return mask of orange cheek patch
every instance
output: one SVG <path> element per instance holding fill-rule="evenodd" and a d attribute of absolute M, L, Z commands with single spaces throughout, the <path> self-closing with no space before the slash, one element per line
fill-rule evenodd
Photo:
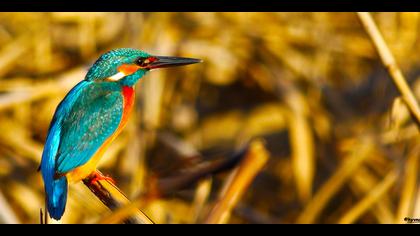
<path fill-rule="evenodd" d="M 118 71 L 124 73 L 126 75 L 130 75 L 134 73 L 139 69 L 140 69 L 140 67 L 136 65 L 128 64 L 124 64 L 119 67 L 118 66 Z"/>

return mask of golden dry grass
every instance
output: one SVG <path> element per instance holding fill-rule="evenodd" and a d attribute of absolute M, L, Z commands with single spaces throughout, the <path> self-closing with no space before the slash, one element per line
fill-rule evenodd
<path fill-rule="evenodd" d="M 125 47 L 139 48 L 157 55 L 171 55 L 200 58 L 205 62 L 194 66 L 150 72 L 137 86 L 137 108 L 124 131 L 106 153 L 98 168 L 104 173 L 113 176 L 118 186 L 132 202 L 132 206 L 138 207 L 156 223 L 190 223 L 215 222 L 238 223 L 404 223 L 404 217 L 420 217 L 419 159 L 420 147 L 415 103 L 420 99 L 420 62 L 419 13 L 389 13 L 371 14 L 393 59 L 387 61 L 378 40 L 367 31 L 355 13 L 0 13 L 0 223 L 39 223 L 39 210 L 43 207 L 44 195 L 41 176 L 36 170 L 39 164 L 46 134 L 55 108 L 71 87 L 83 78 L 91 63 L 102 53 L 110 49 Z M 68 204 L 62 223 L 120 223 L 118 215 L 130 210 L 130 205 L 112 213 L 80 182 L 70 187 Z M 196 169 L 229 157 L 251 140 L 261 145 L 255 155 L 245 155 L 241 161 L 221 171 L 200 177 L 181 189 L 165 184 L 167 192 L 158 194 L 159 180 L 170 180 L 191 173 Z M 262 158 L 260 163 L 243 164 L 253 158 Z M 382 62 L 394 73 L 397 64 L 397 78 L 391 76 Z"/>

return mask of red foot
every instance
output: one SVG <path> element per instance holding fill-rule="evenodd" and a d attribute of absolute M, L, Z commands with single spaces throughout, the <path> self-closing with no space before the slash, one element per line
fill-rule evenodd
<path fill-rule="evenodd" d="M 96 171 L 90 176 L 92 176 L 90 180 L 90 184 L 93 184 L 100 180 L 106 180 L 110 182 L 115 185 L 116 184 L 115 179 L 114 181 L 111 177 L 107 176 L 104 175 L 97 171 Z"/>

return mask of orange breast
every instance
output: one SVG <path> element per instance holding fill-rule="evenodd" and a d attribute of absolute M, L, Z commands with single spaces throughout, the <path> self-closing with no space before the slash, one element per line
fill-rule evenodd
<path fill-rule="evenodd" d="M 123 112 L 121 120 L 119 125 L 115 132 L 108 138 L 107 138 L 103 144 L 87 163 L 69 172 L 66 176 L 69 182 L 76 182 L 81 180 L 85 178 L 91 174 L 96 168 L 97 164 L 108 146 L 119 134 L 125 126 L 127 122 L 133 107 L 135 99 L 135 92 L 133 87 L 124 86 L 122 87 L 123 103 Z"/>
<path fill-rule="evenodd" d="M 122 92 L 124 100 L 124 104 L 123 105 L 124 107 L 121 121 L 120 122 L 119 126 L 114 134 L 114 135 L 118 135 L 120 131 L 124 128 L 128 120 L 129 116 L 130 115 L 134 104 L 135 92 L 133 87 L 123 86 L 122 88 Z"/>

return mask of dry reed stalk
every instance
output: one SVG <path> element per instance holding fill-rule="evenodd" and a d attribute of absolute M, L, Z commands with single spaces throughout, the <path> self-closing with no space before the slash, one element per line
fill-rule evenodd
<path fill-rule="evenodd" d="M 352 178 L 350 183 L 353 190 L 358 196 L 362 196 L 367 194 L 376 186 L 377 186 L 379 181 L 375 174 L 370 171 L 367 167 L 361 166 Z M 384 196 L 376 202 L 371 208 L 371 212 L 375 217 L 377 221 L 382 224 L 391 224 L 394 220 L 394 216 L 392 207 L 392 203 L 389 196 Z"/>
<path fill-rule="evenodd" d="M 71 89 L 77 82 L 81 80 L 86 72 L 84 68 L 80 67 L 63 74 L 56 78 L 55 80 L 37 84 L 38 85 L 28 85 L 28 87 L 20 90 L 16 90 L 0 95 L 0 111 L 4 110 L 23 103 L 33 101 L 53 95 L 58 93 L 62 93 Z"/>
<path fill-rule="evenodd" d="M 344 216 L 342 216 L 338 223 L 345 224 L 349 224 L 354 222 L 367 211 L 372 207 L 373 207 L 375 203 L 379 201 L 383 196 L 393 185 L 396 181 L 398 177 L 397 171 L 393 170 L 384 178 L 385 179 L 376 186 L 361 200 L 356 204 L 349 210 L 347 212 Z"/>
<path fill-rule="evenodd" d="M 83 182 L 91 191 L 93 193 L 106 205 L 109 209 L 114 210 L 122 206 L 130 203 L 130 202 L 122 191 L 114 184 L 108 180 L 103 179 L 96 181 L 92 181 L 93 175 L 92 175 L 83 180 Z M 138 209 L 132 213 L 130 217 L 126 222 L 128 223 L 149 224 L 154 224 L 141 210 Z"/>
<path fill-rule="evenodd" d="M 231 211 L 238 202 L 245 191 L 255 177 L 262 169 L 268 160 L 269 154 L 261 140 L 255 140 L 251 142 L 250 147 L 245 157 L 239 165 L 231 174 L 223 187 L 218 200 L 204 221 L 204 223 L 212 224 L 219 223 L 225 223 L 228 221 Z"/>
<path fill-rule="evenodd" d="M 383 63 L 391 77 L 396 86 L 401 94 L 413 117 L 420 129 L 420 108 L 418 103 L 408 84 L 396 62 L 394 57 L 382 36 L 374 21 L 371 16 L 369 12 L 358 12 L 357 14 L 363 25 L 366 31 L 370 37 Z"/>
<path fill-rule="evenodd" d="M 420 189 L 419 187 L 416 191 L 413 202 L 414 202 L 413 205 L 413 213 L 412 211 L 413 216 L 419 216 L 420 214 Z"/>
<path fill-rule="evenodd" d="M 246 149 L 237 152 L 227 158 L 219 159 L 214 161 L 202 163 L 187 171 L 180 175 L 159 179 L 153 178 L 149 180 L 150 184 L 147 194 L 142 194 L 135 200 L 121 207 L 99 221 L 101 223 L 118 223 L 136 212 L 138 208 L 142 208 L 147 204 L 158 198 L 161 198 L 173 192 L 188 186 L 203 178 L 208 178 L 209 175 L 216 173 L 236 165 L 238 162 L 246 157 L 246 150 L 250 150 L 250 146 L 246 146 Z M 196 218 L 200 216 L 197 209 L 203 206 L 197 206 L 206 201 L 207 198 L 210 191 L 210 183 L 207 183 L 203 191 L 198 188 L 194 207 L 196 210 L 193 218 Z M 192 154 L 193 156 L 200 155 L 200 153 L 182 141 L 178 140 L 170 143 L 175 145 L 174 151 L 180 155 Z M 174 141 L 170 135 L 163 135 L 162 138 Z"/>
<path fill-rule="evenodd" d="M 2 192 L 0 192 L 0 222 L 2 222 L 8 224 L 18 224 L 19 222 L 18 218 L 17 217 L 11 207 L 8 203 Z"/>
<path fill-rule="evenodd" d="M 399 203 L 397 212 L 394 223 L 404 223 L 404 217 L 411 216 L 413 212 L 415 201 L 416 191 L 418 187 L 417 178 L 418 180 L 418 174 L 419 166 L 418 168 L 419 161 L 420 147 L 418 144 L 410 153 L 406 162 L 405 166 L 405 170 L 403 186 L 401 192 L 400 202 Z"/>
<path fill-rule="evenodd" d="M 318 191 L 306 206 L 297 219 L 297 223 L 313 223 L 322 211 L 326 206 L 330 200 L 340 189 L 351 176 L 360 166 L 371 154 L 373 150 L 373 143 L 372 139 L 368 137 L 364 137 L 360 142 L 359 147 L 354 147 L 353 151 L 341 164 L 336 171 Z"/>
<path fill-rule="evenodd" d="M 306 115 L 296 110 L 299 110 L 295 108 L 294 111 L 291 111 L 289 117 L 289 124 L 290 140 L 292 152 L 292 160 L 293 172 L 297 189 L 299 199 L 302 203 L 306 203 L 310 199 L 312 195 L 312 185 L 316 167 L 315 168 L 314 139 L 313 134 L 309 123 Z"/>
<path fill-rule="evenodd" d="M 196 189 L 193 204 L 192 202 L 191 213 L 193 222 L 199 222 L 200 218 L 200 215 L 210 196 L 212 184 L 212 179 L 213 178 L 209 177 L 208 178 L 201 180 L 198 184 Z"/>
<path fill-rule="evenodd" d="M 139 211 L 138 208 L 142 208 L 146 206 L 146 204 L 150 203 L 153 199 L 145 197 L 139 197 L 139 198 L 130 202 L 129 202 L 121 207 L 112 212 L 111 214 L 104 217 L 98 221 L 98 223 L 103 224 L 116 224 L 121 222 L 125 220 L 125 219 Z M 150 219 L 148 224 L 153 224 L 153 223 Z"/>
<path fill-rule="evenodd" d="M 18 60 L 23 54 L 29 50 L 30 46 L 30 38 L 28 35 L 24 35 L 14 40 L 1 48 L 0 53 L 0 76 L 3 76 L 8 72 L 13 69 L 13 66 L 20 60 Z"/>

